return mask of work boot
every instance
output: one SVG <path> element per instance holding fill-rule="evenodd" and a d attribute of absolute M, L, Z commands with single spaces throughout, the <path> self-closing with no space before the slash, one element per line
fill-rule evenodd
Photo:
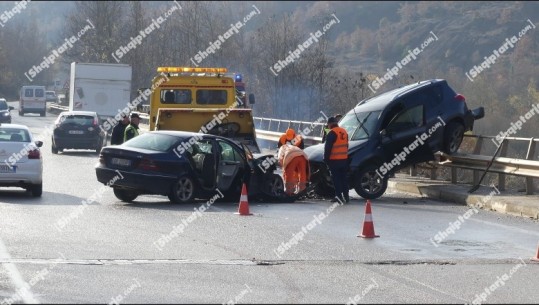
<path fill-rule="evenodd" d="M 344 202 L 345 201 L 341 198 L 337 196 L 336 196 L 329 202 L 333 203 L 340 202 L 338 203 L 343 204 Z"/>
<path fill-rule="evenodd" d="M 346 193 L 344 193 L 344 194 L 343 198 L 344 196 L 344 201 L 345 203 L 349 203 L 350 202 L 350 198 L 348 194 Z"/>

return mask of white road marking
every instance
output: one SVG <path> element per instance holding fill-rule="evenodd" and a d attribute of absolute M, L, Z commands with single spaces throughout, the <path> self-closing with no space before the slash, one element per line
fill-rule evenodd
<path fill-rule="evenodd" d="M 13 284 L 16 288 L 16 291 L 19 292 L 23 302 L 27 304 L 39 304 L 39 300 L 35 299 L 28 285 L 23 278 L 14 263 L 2 263 L 9 275 Z M 0 238 L 0 259 L 12 259 L 6 248 L 2 240 Z"/>

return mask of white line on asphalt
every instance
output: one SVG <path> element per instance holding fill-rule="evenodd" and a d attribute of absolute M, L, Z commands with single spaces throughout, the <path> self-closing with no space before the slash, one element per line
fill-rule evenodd
<path fill-rule="evenodd" d="M 502 228 L 507 230 L 511 230 L 516 231 L 527 234 L 537 236 L 539 236 L 539 232 L 532 231 L 505 225 L 488 221 L 472 218 L 467 219 L 469 220 L 486 224 Z"/>
<path fill-rule="evenodd" d="M 8 273 L 10 277 L 12 282 L 16 288 L 16 289 L 20 294 L 24 303 L 29 304 L 37 304 L 40 302 L 36 299 L 35 299 L 30 290 L 28 285 L 23 278 L 14 263 L 2 263 Z M 0 238 L 0 259 L 12 259 L 6 248 L 2 240 Z"/>

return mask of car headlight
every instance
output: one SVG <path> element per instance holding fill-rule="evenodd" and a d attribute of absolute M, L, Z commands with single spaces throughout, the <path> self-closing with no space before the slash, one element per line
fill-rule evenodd
<path fill-rule="evenodd" d="M 7 116 L 11 115 L 7 112 L 2 113 L 3 116 Z"/>

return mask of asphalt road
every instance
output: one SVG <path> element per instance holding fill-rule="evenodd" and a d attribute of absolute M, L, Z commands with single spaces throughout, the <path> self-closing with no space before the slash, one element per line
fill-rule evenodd
<path fill-rule="evenodd" d="M 371 203 L 375 232 L 380 238 L 360 239 L 365 212 L 365 202 L 352 192 L 353 202 L 330 209 L 332 203 L 323 200 L 299 201 L 292 204 L 266 203 L 249 199 L 251 216 L 235 216 L 239 203 L 215 203 L 199 215 L 193 211 L 207 202 L 201 201 L 186 205 L 177 205 L 160 196 L 142 196 L 129 205 L 115 198 L 111 189 L 97 182 L 94 169 L 98 155 L 91 151 L 70 151 L 57 155 L 51 153 L 50 135 L 43 131 L 52 124 L 57 115 L 48 114 L 44 118 L 30 114 L 20 118 L 15 110 L 12 122 L 28 125 L 36 137 L 44 134 L 44 194 L 36 200 L 21 189 L 0 187 L 0 304 L 25 302 L 58 303 L 410 303 L 471 303 L 483 292 L 483 303 L 538 303 L 539 263 L 529 261 L 538 249 L 539 233 L 537 221 L 484 211 L 403 194 L 389 192 Z M 96 201 L 86 204 L 91 197 Z"/>

